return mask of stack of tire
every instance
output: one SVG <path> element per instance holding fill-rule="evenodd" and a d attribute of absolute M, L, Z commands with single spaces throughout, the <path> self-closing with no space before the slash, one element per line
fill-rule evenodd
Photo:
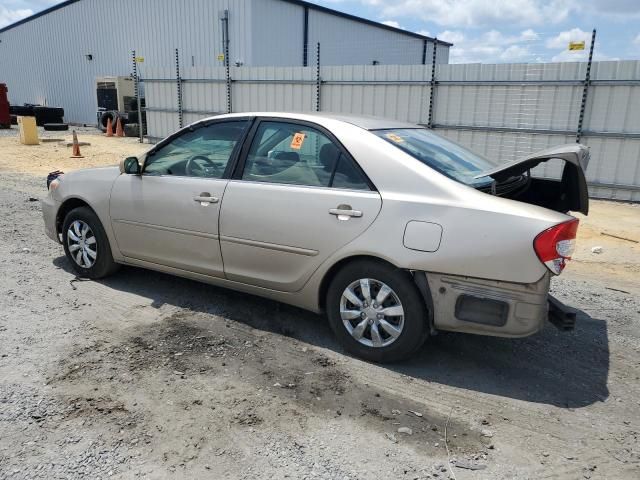
<path fill-rule="evenodd" d="M 118 118 L 120 118 L 122 123 L 126 123 L 120 113 L 121 112 L 107 110 L 101 113 L 98 122 L 98 126 L 102 132 L 106 132 L 107 128 L 107 125 L 111 119 L 112 128 L 116 129 L 115 128 Z"/>
<path fill-rule="evenodd" d="M 38 126 L 42 126 L 45 130 L 56 131 L 68 130 L 68 125 L 64 123 L 63 119 L 64 115 L 64 109 L 60 107 L 48 107 L 39 105 L 27 104 L 20 106 L 10 106 L 10 112 L 12 116 L 34 116 Z"/>
<path fill-rule="evenodd" d="M 137 100 L 133 98 L 128 106 L 129 110 L 125 112 L 121 112 L 113 110 L 98 111 L 98 127 L 102 132 L 106 132 L 108 122 L 111 120 L 112 128 L 115 128 L 118 118 L 123 126 L 125 136 L 130 137 L 138 137 L 140 133 L 140 120 L 138 110 Z M 143 134 L 146 134 L 146 112 L 142 110 L 142 116 Z M 145 100 L 141 98 L 141 107 L 145 108 Z"/>
<path fill-rule="evenodd" d="M 133 98 L 130 103 L 130 110 L 128 113 L 128 117 L 127 124 L 125 124 L 124 130 L 125 136 L 130 137 L 139 137 L 140 133 L 140 125 L 142 124 L 143 131 L 143 135 L 146 135 L 146 112 L 142 109 L 142 119 L 139 118 L 138 110 L 137 99 Z M 141 97 L 141 108 L 145 108 L 145 99 Z"/>

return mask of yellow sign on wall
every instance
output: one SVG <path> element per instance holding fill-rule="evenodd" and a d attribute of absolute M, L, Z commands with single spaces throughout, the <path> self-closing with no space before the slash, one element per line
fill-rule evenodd
<path fill-rule="evenodd" d="M 222 61 L 224 61 L 225 57 L 224 54 L 220 54 L 217 56 L 217 60 Z"/>
<path fill-rule="evenodd" d="M 144 57 L 135 57 L 135 62 L 138 63 L 144 63 Z"/>
<path fill-rule="evenodd" d="M 580 41 L 582 42 L 571 42 L 570 41 L 568 50 L 573 51 L 584 50 L 585 48 L 585 41 Z"/>

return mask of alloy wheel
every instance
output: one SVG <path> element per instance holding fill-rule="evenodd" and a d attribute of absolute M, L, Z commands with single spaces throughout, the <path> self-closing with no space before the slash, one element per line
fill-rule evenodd
<path fill-rule="evenodd" d="M 68 250 L 75 263 L 82 268 L 87 269 L 91 268 L 95 264 L 97 257 L 97 242 L 94 234 L 89 225 L 81 220 L 76 220 L 71 223 L 67 232 L 67 242 Z"/>
<path fill-rule="evenodd" d="M 404 310 L 398 295 L 386 284 L 378 280 L 367 278 L 363 278 L 353 282 L 345 288 L 340 300 L 340 313 L 344 326 L 354 339 L 365 346 L 378 348 L 387 346 L 393 343 L 401 334 L 404 326 Z"/>

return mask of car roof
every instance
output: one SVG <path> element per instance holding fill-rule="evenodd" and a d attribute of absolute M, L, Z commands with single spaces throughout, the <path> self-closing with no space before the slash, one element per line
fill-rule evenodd
<path fill-rule="evenodd" d="M 236 117 L 268 117 L 285 118 L 315 122 L 322 124 L 324 120 L 333 120 L 351 124 L 367 130 L 406 128 L 424 128 L 419 125 L 386 118 L 372 116 L 343 114 L 339 113 L 313 112 L 296 113 L 292 112 L 246 112 L 242 113 L 226 114 L 213 118 L 227 117 L 231 118 Z"/>

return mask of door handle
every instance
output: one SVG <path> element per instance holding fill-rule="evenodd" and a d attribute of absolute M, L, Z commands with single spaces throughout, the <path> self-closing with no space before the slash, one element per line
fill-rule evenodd
<path fill-rule="evenodd" d="M 219 198 L 210 195 L 202 194 L 200 196 L 196 196 L 193 198 L 195 202 L 197 202 L 204 206 L 204 204 L 217 203 L 219 202 Z"/>
<path fill-rule="evenodd" d="M 347 220 L 351 217 L 355 217 L 358 218 L 363 216 L 362 211 L 357 210 L 353 210 L 350 205 L 340 205 L 336 208 L 329 209 L 329 214 L 337 216 L 339 220 Z"/>

